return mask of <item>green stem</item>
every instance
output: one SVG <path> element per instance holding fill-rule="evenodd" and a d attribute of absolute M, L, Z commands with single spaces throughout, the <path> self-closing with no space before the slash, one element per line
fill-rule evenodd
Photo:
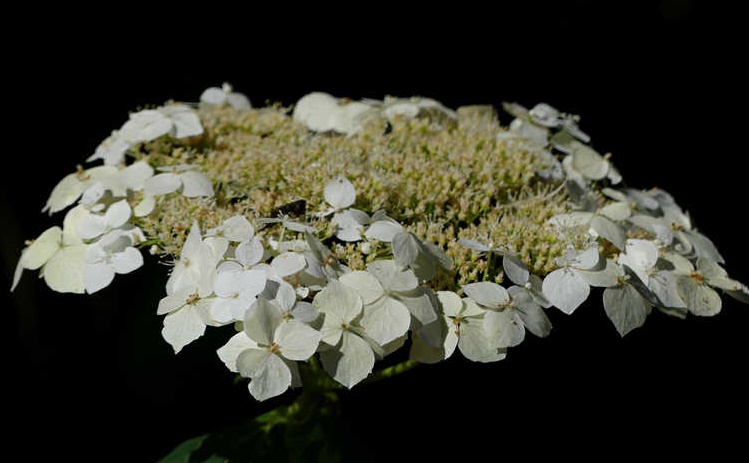
<path fill-rule="evenodd" d="M 379 381 L 388 378 L 404 373 L 411 370 L 422 363 L 411 360 L 407 360 L 400 363 L 387 367 L 375 372 L 365 379 L 361 384 L 371 384 Z"/>

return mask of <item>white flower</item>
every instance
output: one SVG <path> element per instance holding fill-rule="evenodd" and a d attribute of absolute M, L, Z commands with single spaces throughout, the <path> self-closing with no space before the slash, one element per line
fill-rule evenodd
<path fill-rule="evenodd" d="M 486 281 L 467 284 L 462 286 L 463 292 L 473 301 L 486 310 L 484 317 L 484 327 L 487 334 L 497 348 L 513 347 L 521 343 L 525 336 L 525 327 L 520 316 L 511 306 L 511 296 L 507 289 L 493 282 Z"/>
<path fill-rule="evenodd" d="M 311 130 L 318 132 L 335 132 L 348 135 L 353 135 L 360 131 L 368 116 L 375 112 L 375 107 L 367 103 L 340 99 L 323 92 L 313 92 L 302 97 L 295 105 L 292 116 L 294 120 L 305 125 Z"/>
<path fill-rule="evenodd" d="M 121 137 L 130 144 L 136 144 L 151 141 L 166 135 L 176 138 L 185 138 L 199 135 L 203 133 L 203 129 L 199 117 L 189 106 L 182 104 L 168 104 L 155 109 L 147 109 L 130 114 L 128 119 L 119 130 Z"/>
<path fill-rule="evenodd" d="M 390 97 L 386 97 L 382 105 L 381 111 L 383 116 L 390 121 L 396 117 L 415 118 L 431 112 L 444 116 L 451 119 L 457 119 L 457 113 L 434 99 L 421 97 L 404 98 Z"/>
<path fill-rule="evenodd" d="M 626 251 L 618 255 L 617 262 L 630 270 L 647 290 L 643 289 L 644 295 L 648 295 L 649 290 L 655 298 L 654 303 L 665 308 L 685 308 L 686 305 L 678 293 L 676 275 L 671 271 L 658 268 L 659 250 L 657 246 L 653 241 L 641 239 L 628 239 L 626 243 Z"/>
<path fill-rule="evenodd" d="M 115 274 L 127 274 L 141 267 L 144 263 L 142 254 L 133 245 L 133 233 L 138 234 L 139 231 L 114 230 L 107 233 L 94 243 L 90 244 L 85 255 L 86 266 L 84 272 L 84 283 L 87 293 L 93 293 L 106 287 L 113 281 Z"/>
<path fill-rule="evenodd" d="M 84 219 L 89 212 L 81 206 L 76 206 L 66 213 L 63 223 L 63 227 L 53 226 L 44 232 L 23 250 L 14 275 L 11 291 L 17 286 L 23 269 L 33 270 L 40 269 L 40 274 L 51 289 L 58 292 L 67 293 L 84 293 L 85 289 L 84 277 L 85 257 L 87 246 L 78 235 L 76 230 L 80 221 Z"/>
<path fill-rule="evenodd" d="M 290 387 L 301 384 L 297 368 L 296 361 L 305 361 L 315 353 L 321 340 L 321 333 L 303 322 L 296 320 L 285 320 L 281 310 L 275 303 L 260 297 L 255 302 L 252 310 L 248 311 L 244 323 L 244 332 L 236 334 L 233 340 L 218 351 L 219 356 L 230 370 L 239 372 L 242 376 L 250 378 L 248 389 L 254 398 L 261 401 L 280 395 Z M 244 335 L 248 340 L 241 340 Z"/>
<path fill-rule="evenodd" d="M 367 264 L 367 271 L 354 271 L 341 276 L 339 281 L 356 289 L 362 298 L 364 306 L 361 324 L 369 335 L 382 346 L 405 334 L 411 325 L 413 316 L 419 326 L 429 324 L 438 318 L 429 293 L 419 286 L 418 280 L 412 270 L 399 268 L 393 260 L 377 260 Z"/>
<path fill-rule="evenodd" d="M 97 166 L 89 169 L 80 169 L 73 173 L 66 175 L 53 189 L 42 211 L 51 214 L 62 210 L 76 202 L 79 199 L 86 189 L 95 183 L 117 175 L 118 169 L 113 166 Z"/>
<path fill-rule="evenodd" d="M 334 214 L 330 222 L 335 226 L 336 232 L 336 237 L 344 241 L 352 242 L 361 240 L 364 233 L 364 227 L 369 221 L 369 216 L 362 211 L 349 207 L 354 204 L 356 196 L 356 192 L 352 183 L 344 175 L 340 175 L 326 183 L 324 190 L 324 197 L 330 208 L 318 214 L 318 217 L 325 217 Z"/>
<path fill-rule="evenodd" d="M 93 155 L 86 159 L 87 163 L 99 159 L 103 160 L 105 166 L 119 166 L 124 162 L 126 152 L 131 148 L 132 144 L 130 141 L 126 140 L 118 130 L 115 130 L 104 140 L 97 146 Z"/>
<path fill-rule="evenodd" d="M 227 270 L 217 271 L 213 289 L 216 297 L 210 309 L 211 316 L 217 323 L 225 324 L 235 321 L 243 321 L 246 312 L 256 300 L 256 296 L 262 292 L 265 287 L 267 278 L 267 272 L 261 268 L 236 271 Z"/>
<path fill-rule="evenodd" d="M 124 199 L 114 203 L 109 206 L 104 214 L 89 213 L 86 218 L 79 223 L 77 230 L 78 235 L 85 240 L 93 239 L 125 225 L 128 221 L 131 215 L 131 209 L 126 199 Z"/>
<path fill-rule="evenodd" d="M 597 246 L 593 245 L 583 250 L 578 250 L 572 247 L 568 247 L 564 255 L 559 261 L 560 267 L 547 274 L 542 283 L 543 293 L 552 304 L 567 314 L 571 314 L 586 300 L 590 293 L 590 284 L 580 272 L 591 269 L 598 264 L 600 256 Z"/>
<path fill-rule="evenodd" d="M 456 293 L 449 291 L 437 291 L 437 297 L 443 310 L 443 316 L 447 326 L 446 336 L 444 342 L 444 358 L 449 358 L 454 352 L 456 348 L 469 360 L 480 362 L 492 362 L 504 359 L 507 351 L 496 347 L 495 340 L 491 338 L 484 325 L 484 318 L 486 311 L 470 298 L 460 298 Z"/>
<path fill-rule="evenodd" d="M 177 354 L 186 345 L 203 335 L 207 324 L 219 323 L 211 319 L 211 308 L 216 299 L 212 297 L 217 259 L 209 245 L 203 242 L 197 223 L 193 223 L 178 259 L 166 284 L 167 296 L 160 300 L 157 311 L 157 315 L 165 315 L 162 335 L 166 341 L 170 343 Z"/>
<path fill-rule="evenodd" d="M 365 233 L 365 237 L 384 242 L 392 242 L 393 239 L 397 234 L 405 232 L 404 227 L 396 221 L 386 215 L 385 211 L 379 210 L 372 215 Z"/>
<path fill-rule="evenodd" d="M 204 240 L 214 250 L 214 254 L 218 256 L 224 256 L 231 242 L 240 243 L 250 241 L 254 236 L 254 229 L 251 223 L 242 215 L 236 215 L 227 219 L 219 226 L 209 230 L 205 234 Z"/>
<path fill-rule="evenodd" d="M 198 166 L 182 164 L 178 165 L 156 168 L 160 173 L 148 178 L 144 183 L 144 193 L 149 196 L 163 195 L 175 192 L 181 189 L 182 195 L 186 197 L 213 196 L 214 192 L 210 179 L 203 174 L 194 170 Z"/>
<path fill-rule="evenodd" d="M 576 140 L 571 140 L 565 148 L 569 154 L 561 161 L 568 178 L 576 181 L 581 187 L 585 187 L 589 182 L 598 181 L 605 179 L 609 179 L 613 185 L 621 182 L 621 176 L 610 161 L 608 156 L 603 156 L 592 148 Z"/>
<path fill-rule="evenodd" d="M 438 246 L 432 243 L 424 242 L 410 232 L 403 232 L 394 235 L 391 242 L 394 259 L 397 264 L 403 268 L 408 267 L 412 269 L 421 282 L 428 281 L 435 277 L 439 267 L 449 271 L 452 267 L 453 263 L 451 258 Z"/>
<path fill-rule="evenodd" d="M 311 323 L 318 319 L 319 311 L 311 303 L 298 300 L 298 291 L 290 284 L 286 281 L 281 279 L 269 279 L 262 294 L 263 297 L 277 305 L 281 311 L 282 315 L 285 319 L 295 319 L 307 323 Z"/>
<path fill-rule="evenodd" d="M 642 293 L 638 286 L 632 283 L 631 278 L 625 274 L 623 269 L 618 266 L 611 266 L 611 268 L 616 270 L 616 276 L 614 284 L 605 287 L 603 294 L 603 302 L 605 313 L 616 329 L 620 336 L 624 336 L 633 330 L 643 325 L 651 311 L 653 304 Z"/>
<path fill-rule="evenodd" d="M 342 275 L 351 271 L 348 267 L 342 264 L 336 256 L 311 232 L 305 232 L 305 238 L 309 248 L 304 254 L 307 262 L 307 266 L 301 274 L 302 279 L 310 286 L 321 290 L 329 280 L 337 279 Z"/>
<path fill-rule="evenodd" d="M 363 330 L 353 322 L 361 315 L 363 307 L 362 300 L 356 290 L 333 279 L 323 290 L 316 294 L 313 300 L 313 305 L 325 315 L 323 325 L 321 329 L 322 337 L 322 342 L 334 348 L 320 351 L 320 356 L 324 369 L 338 382 L 350 389 L 369 375 L 374 367 L 375 359 L 375 354 L 382 355 L 382 348 L 375 341 L 368 338 Z"/>
<path fill-rule="evenodd" d="M 225 82 L 221 87 L 209 87 L 201 94 L 200 99 L 201 103 L 209 105 L 231 105 L 234 109 L 242 111 L 252 109 L 251 102 L 247 96 L 241 93 L 235 92 L 230 84 Z"/>

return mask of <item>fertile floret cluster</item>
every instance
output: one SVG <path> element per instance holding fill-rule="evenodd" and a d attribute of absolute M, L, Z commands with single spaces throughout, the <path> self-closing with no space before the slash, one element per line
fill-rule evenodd
<path fill-rule="evenodd" d="M 261 402 L 304 384 L 300 366 L 314 364 L 342 387 L 351 388 L 373 374 L 377 360 L 406 349 L 409 364 L 436 363 L 457 353 L 476 362 L 498 362 L 529 333 L 544 338 L 552 330 L 548 309 L 571 314 L 599 287 L 606 314 L 622 336 L 642 325 L 654 308 L 676 317 L 717 315 L 723 293 L 749 304 L 749 288 L 726 274 L 723 257 L 666 190 L 626 188 L 609 155 L 597 153 L 575 117 L 542 103 L 529 108 L 510 102 L 501 108 L 515 118 L 503 127 L 493 106 L 466 106 L 453 110 L 424 97 L 353 101 L 318 92 L 306 95 L 289 108 L 278 104 L 255 109 L 248 98 L 228 85 L 206 89 L 197 103 L 171 102 L 134 112 L 85 161 L 93 164 L 66 175 L 54 188 L 42 212 L 65 214 L 62 223 L 43 232 L 22 250 L 11 290 L 15 288 L 24 270 L 37 270 L 51 289 L 61 292 L 94 293 L 108 286 L 116 277 L 144 266 L 144 251 L 171 265 L 164 294 L 154 311 L 163 318 L 163 336 L 176 353 L 205 334 L 206 327 L 227 327 L 230 336 L 216 354 L 229 370 L 249 379 L 249 393 Z"/>

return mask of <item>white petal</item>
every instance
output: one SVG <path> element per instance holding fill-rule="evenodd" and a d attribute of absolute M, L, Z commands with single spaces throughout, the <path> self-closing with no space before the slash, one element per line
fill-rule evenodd
<path fill-rule="evenodd" d="M 551 322 L 542 307 L 538 305 L 530 292 L 524 288 L 517 286 L 513 286 L 507 289 L 511 295 L 513 305 L 524 325 L 530 332 L 539 337 L 545 337 L 551 332 L 552 326 Z"/>
<path fill-rule="evenodd" d="M 460 334 L 458 342 L 458 347 L 461 352 L 467 359 L 478 362 L 492 362 L 501 360 L 506 357 L 506 353 L 502 350 L 494 346 L 493 340 L 489 338 L 484 328 L 483 320 L 479 319 L 466 319 L 460 325 Z"/>
<path fill-rule="evenodd" d="M 200 101 L 207 104 L 216 105 L 221 105 L 227 102 L 227 95 L 225 91 L 221 88 L 217 87 L 210 87 L 203 91 L 200 97 Z"/>
<path fill-rule="evenodd" d="M 687 307 L 678 290 L 677 276 L 673 273 L 669 271 L 657 271 L 650 275 L 647 285 L 650 290 L 655 294 L 662 305 L 667 308 L 683 308 Z"/>
<path fill-rule="evenodd" d="M 109 205 L 105 214 L 105 220 L 109 228 L 118 228 L 125 224 L 129 219 L 131 215 L 131 209 L 126 199 L 124 199 Z"/>
<path fill-rule="evenodd" d="M 355 189 L 352 183 L 343 175 L 339 175 L 327 183 L 324 189 L 324 197 L 327 203 L 337 209 L 341 209 L 346 208 L 354 204 L 356 195 Z"/>
<path fill-rule="evenodd" d="M 632 210 L 628 202 L 615 202 L 602 207 L 599 211 L 600 214 L 606 217 L 611 220 L 616 221 L 620 221 L 625 220 L 632 215 Z"/>
<path fill-rule="evenodd" d="M 364 306 L 364 313 L 361 320 L 361 324 L 365 329 L 366 333 L 380 345 L 384 345 L 406 333 L 410 325 L 410 313 L 404 304 L 390 297 L 383 297 L 372 304 Z"/>
<path fill-rule="evenodd" d="M 75 245 L 71 246 L 65 246 L 61 248 L 47 261 L 42 270 L 45 281 L 50 288 L 56 291 L 66 293 L 83 293 L 85 289 L 84 277 L 85 261 L 85 253 L 86 247 L 83 245 Z"/>
<path fill-rule="evenodd" d="M 637 239 L 628 239 L 626 242 L 625 254 L 620 255 L 619 263 L 629 266 L 633 270 L 637 272 L 638 270 L 649 269 L 655 266 L 658 258 L 658 248 L 651 240 Z"/>
<path fill-rule="evenodd" d="M 578 269 L 590 269 L 596 266 L 599 262 L 600 258 L 600 254 L 598 250 L 598 247 L 594 245 L 584 250 L 578 252 L 575 257 L 572 266 Z"/>
<path fill-rule="evenodd" d="M 134 208 L 133 213 L 136 217 L 144 217 L 150 214 L 154 209 L 156 204 L 156 200 L 154 196 L 150 195 L 146 195 Z"/>
<path fill-rule="evenodd" d="M 131 114 L 129 120 L 120 128 L 119 133 L 124 140 L 132 144 L 150 141 L 167 134 L 173 129 L 173 122 L 163 114 L 156 110 L 141 110 L 143 111 Z"/>
<path fill-rule="evenodd" d="M 605 288 L 603 295 L 603 303 L 606 314 L 613 324 L 620 335 L 624 336 L 634 329 L 643 325 L 650 310 L 650 305 L 632 285 L 626 284 Z"/>
<path fill-rule="evenodd" d="M 192 289 L 186 288 L 172 294 L 166 296 L 159 301 L 157 311 L 157 315 L 162 315 L 170 313 L 183 307 L 187 304 L 187 300 L 192 296 Z"/>
<path fill-rule="evenodd" d="M 713 316 L 721 312 L 722 305 L 722 301 L 718 293 L 703 282 L 699 282 L 690 276 L 680 276 L 677 280 L 679 293 L 690 312 L 699 316 Z"/>
<path fill-rule="evenodd" d="M 204 334 L 206 326 L 198 308 L 188 305 L 180 310 L 170 313 L 164 317 L 163 328 L 161 332 L 164 339 L 173 347 L 175 354 L 180 352 L 186 345 L 199 338 Z"/>
<path fill-rule="evenodd" d="M 234 242 L 242 242 L 250 240 L 254 234 L 254 230 L 250 222 L 243 215 L 236 215 L 226 220 L 223 225 L 223 233 L 225 237 Z"/>
<path fill-rule="evenodd" d="M 413 332 L 411 339 L 412 341 L 408 359 L 423 363 L 432 364 L 437 363 L 445 359 L 449 356 L 441 342 L 436 345 L 429 342 L 430 334 L 423 335 L 425 332 L 434 331 L 440 331 L 439 323 L 434 323 L 423 327 L 419 330 Z M 454 352 L 454 348 L 457 344 L 457 337 L 450 353 Z M 439 337 L 442 340 L 444 336 Z"/>
<path fill-rule="evenodd" d="M 170 173 L 161 173 L 153 176 L 144 181 L 144 193 L 149 196 L 159 195 L 163 195 L 175 192 L 183 185 L 179 175 L 174 173 L 168 172 Z"/>
<path fill-rule="evenodd" d="M 339 281 L 344 284 L 356 290 L 360 296 L 364 305 L 370 304 L 384 296 L 384 290 L 378 279 L 373 275 L 366 271 L 353 271 L 339 277 Z"/>
<path fill-rule="evenodd" d="M 104 263 L 99 263 L 101 264 L 86 265 L 84 272 L 84 283 L 85 291 L 90 294 L 94 293 L 108 286 L 113 281 L 115 274 L 114 270 Z"/>
<path fill-rule="evenodd" d="M 176 138 L 185 138 L 199 135 L 203 133 L 203 127 L 197 114 L 188 106 L 180 104 L 174 104 L 161 107 L 159 111 L 166 115 L 172 122 L 173 126 L 171 130 L 171 135 Z"/>
<path fill-rule="evenodd" d="M 97 214 L 91 214 L 88 219 L 79 224 L 76 231 L 79 237 L 85 240 L 92 239 L 100 236 L 107 230 L 107 226 L 105 217 Z"/>
<path fill-rule="evenodd" d="M 572 164 L 575 170 L 579 172 L 586 178 L 590 180 L 600 180 L 606 177 L 609 170 L 609 163 L 604 157 L 588 146 L 581 143 L 576 143 L 572 155 Z"/>
<path fill-rule="evenodd" d="M 524 285 L 529 281 L 530 273 L 526 265 L 519 259 L 513 255 L 506 252 L 503 256 L 503 268 L 506 276 L 514 283 L 518 285 Z"/>
<path fill-rule="evenodd" d="M 552 304 L 567 314 L 573 313 L 587 298 L 590 292 L 590 287 L 583 278 L 573 271 L 567 268 L 562 268 L 553 271 L 546 276 L 543 281 L 543 291 L 545 295 Z"/>
<path fill-rule="evenodd" d="M 282 315 L 278 307 L 271 302 L 261 297 L 256 300 L 251 309 L 247 311 L 244 322 L 244 330 L 251 339 L 262 345 L 270 345 L 274 340 L 274 336 L 276 329 L 282 321 Z"/>
<path fill-rule="evenodd" d="M 625 273 L 621 267 L 611 259 L 607 258 L 604 264 L 604 267 L 596 270 L 577 270 L 576 273 L 582 277 L 590 286 L 599 287 L 609 287 L 617 285 L 620 278 L 624 277 Z"/>
<path fill-rule="evenodd" d="M 119 274 L 127 274 L 143 266 L 144 260 L 140 251 L 133 247 L 128 247 L 123 251 L 115 254 L 112 258 L 111 264 L 114 271 Z"/>
<path fill-rule="evenodd" d="M 293 111 L 292 120 L 305 124 L 310 130 L 324 132 L 332 130 L 333 126 L 334 117 L 338 110 L 338 99 L 326 93 L 320 92 L 313 92 L 302 97 L 296 104 Z"/>
<path fill-rule="evenodd" d="M 435 308 L 434 295 L 433 290 L 421 287 L 407 292 L 402 292 L 392 296 L 401 302 L 406 306 L 413 317 L 419 324 L 424 325 L 434 322 L 437 318 L 437 314 Z"/>
<path fill-rule="evenodd" d="M 395 292 L 405 292 L 413 290 L 418 286 L 418 280 L 412 270 L 399 268 L 397 264 L 392 260 L 377 260 L 367 264 L 367 270 L 376 277 L 385 289 Z"/>
<path fill-rule="evenodd" d="M 191 170 L 180 174 L 183 189 L 182 192 L 183 196 L 188 197 L 196 197 L 203 196 L 210 197 L 214 195 L 214 191 L 210 180 L 204 173 Z"/>
<path fill-rule="evenodd" d="M 294 319 L 307 323 L 311 323 L 317 319 L 319 315 L 319 311 L 315 308 L 313 304 L 305 301 L 299 301 L 294 305 L 291 313 Z"/>
<path fill-rule="evenodd" d="M 491 308 L 502 308 L 510 302 L 510 298 L 509 294 L 505 288 L 493 282 L 478 282 L 464 285 L 462 287 L 467 296 L 483 306 Z"/>
<path fill-rule="evenodd" d="M 391 242 L 394 236 L 405 231 L 402 225 L 391 219 L 389 220 L 379 220 L 374 222 L 369 225 L 365 233 L 365 237 L 384 242 Z"/>
<path fill-rule="evenodd" d="M 599 235 L 621 250 L 625 250 L 626 233 L 623 227 L 603 216 L 599 215 L 595 215 L 591 221 L 591 228 Z"/>
<path fill-rule="evenodd" d="M 19 263 L 24 269 L 35 270 L 43 265 L 59 250 L 62 237 L 62 229 L 58 226 L 53 226 L 46 230 L 27 247 L 24 250 L 20 258 Z"/>
<path fill-rule="evenodd" d="M 124 183 L 127 188 L 132 190 L 139 191 L 143 189 L 145 181 L 154 175 L 154 169 L 146 161 L 136 161 L 121 171 L 121 175 Z"/>
<path fill-rule="evenodd" d="M 406 267 L 412 265 L 417 259 L 420 253 L 423 252 L 419 239 L 410 232 L 396 234 L 392 240 L 392 249 L 396 263 L 402 267 Z"/>
<path fill-rule="evenodd" d="M 331 220 L 331 224 L 335 225 L 336 231 L 336 237 L 343 241 L 354 242 L 362 240 L 364 229 L 364 224 L 366 224 L 369 218 L 366 214 L 355 209 L 348 209 L 336 213 Z"/>
<path fill-rule="evenodd" d="M 374 353 L 368 343 L 358 336 L 346 330 L 342 335 L 340 347 L 338 351 L 332 349 L 327 351 L 321 352 L 320 356 L 324 369 L 338 382 L 349 389 L 367 377 L 372 371 L 375 361 Z"/>
<path fill-rule="evenodd" d="M 484 327 L 487 334 L 497 348 L 513 347 L 520 344 L 525 339 L 525 327 L 520 320 L 518 315 L 515 310 L 510 308 L 500 311 L 487 311 L 484 318 Z"/>
<path fill-rule="evenodd" d="M 251 102 L 247 96 L 241 93 L 231 92 L 226 97 L 227 101 L 230 105 L 237 110 L 242 111 L 248 110 L 252 108 Z"/>
<path fill-rule="evenodd" d="M 719 263 L 725 263 L 724 259 L 717 249 L 717 248 L 711 240 L 704 235 L 694 230 L 685 230 L 683 233 L 687 236 L 689 240 L 694 247 L 696 256 L 699 258 L 707 258 Z"/>
<path fill-rule="evenodd" d="M 335 280 L 333 280 L 317 294 L 313 300 L 313 305 L 319 310 L 325 314 L 324 324 L 322 329 L 323 333 L 323 341 L 332 345 L 337 344 L 341 333 L 341 325 L 347 325 L 362 312 L 362 302 L 361 298 L 355 290 Z"/>
<path fill-rule="evenodd" d="M 80 174 L 76 173 L 72 173 L 65 176 L 53 189 L 42 211 L 51 214 L 62 210 L 76 201 L 81 195 L 86 188 L 86 185 L 80 181 Z"/>
<path fill-rule="evenodd" d="M 217 350 L 217 355 L 230 371 L 234 372 L 238 372 L 237 364 L 237 360 L 240 354 L 245 350 L 258 348 L 257 344 L 248 337 L 244 331 L 240 331 L 231 337 L 227 343 Z"/>
<path fill-rule="evenodd" d="M 286 358 L 290 360 L 304 361 L 313 355 L 316 351 L 321 340 L 321 333 L 303 322 L 296 320 L 290 320 L 279 325 L 275 334 L 275 341 L 280 346 L 281 354 Z"/>
<path fill-rule="evenodd" d="M 436 294 L 442 308 L 444 314 L 449 317 L 455 317 L 459 315 L 463 307 L 463 302 L 460 297 L 460 296 L 453 292 L 449 291 L 437 291 Z"/>
<path fill-rule="evenodd" d="M 286 277 L 301 272 L 306 267 L 307 262 L 303 254 L 291 251 L 277 255 L 271 262 L 271 266 L 280 277 Z"/>
<path fill-rule="evenodd" d="M 262 260 L 264 253 L 263 245 L 260 237 L 256 236 L 249 241 L 242 241 L 237 247 L 235 251 L 235 258 L 244 265 L 249 267 L 257 264 Z"/>
<path fill-rule="evenodd" d="M 284 361 L 278 356 L 264 349 L 249 349 L 242 352 L 239 356 L 237 360 L 238 369 L 242 375 L 251 378 L 248 388 L 252 396 L 259 401 L 263 401 L 282 394 L 291 387 L 291 371 Z"/>

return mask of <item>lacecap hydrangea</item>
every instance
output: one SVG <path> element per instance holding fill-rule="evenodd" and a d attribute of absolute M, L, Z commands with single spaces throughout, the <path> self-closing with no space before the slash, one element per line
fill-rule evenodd
<path fill-rule="evenodd" d="M 228 339 L 216 354 L 229 370 L 248 379 L 249 394 L 262 401 L 303 385 L 302 365 L 328 375 L 338 386 L 350 388 L 376 373 L 377 362 L 399 351 L 405 367 L 438 362 L 457 354 L 477 362 L 499 362 L 528 335 L 547 337 L 552 330 L 549 309 L 571 314 L 595 293 L 620 336 L 643 325 L 653 308 L 678 318 L 719 314 L 724 295 L 749 303 L 749 288 L 726 274 L 724 257 L 668 192 L 656 188 L 643 190 L 626 187 L 609 154 L 598 153 L 576 117 L 542 103 L 529 108 L 510 102 L 499 108 L 514 118 L 508 126 L 500 124 L 495 107 L 476 105 L 452 109 L 427 97 L 351 100 L 320 92 L 309 93 L 289 107 L 274 103 L 257 109 L 244 94 L 227 85 L 206 89 L 197 102 L 171 102 L 130 113 L 77 169 L 62 177 L 41 211 L 62 216 L 62 224 L 44 231 L 21 251 L 11 290 L 15 288 L 25 270 L 36 271 L 54 292 L 92 294 L 112 284 L 115 277 L 143 268 L 146 254 L 170 264 L 164 295 L 153 312 L 163 320 L 162 335 L 176 353 L 203 336 L 207 328 L 225 327 Z"/>

